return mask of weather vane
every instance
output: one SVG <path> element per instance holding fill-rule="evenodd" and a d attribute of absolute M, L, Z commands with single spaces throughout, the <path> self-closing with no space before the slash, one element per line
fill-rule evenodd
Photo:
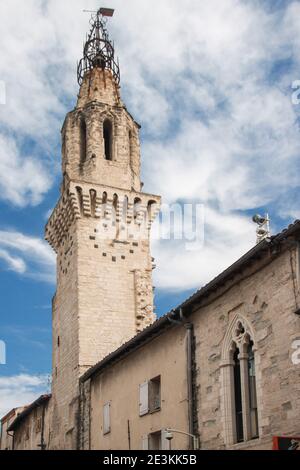
<path fill-rule="evenodd" d="M 98 11 L 88 10 L 83 10 L 86 12 L 92 13 L 91 22 L 92 27 L 84 45 L 83 52 L 83 56 L 78 65 L 77 73 L 79 86 L 81 85 L 85 74 L 95 68 L 100 68 L 103 70 L 110 70 L 118 85 L 120 81 L 120 69 L 118 59 L 115 59 L 114 44 L 110 41 L 108 33 L 106 29 L 106 21 L 108 17 L 112 17 L 114 13 L 114 9 L 106 8 L 101 7 Z"/>

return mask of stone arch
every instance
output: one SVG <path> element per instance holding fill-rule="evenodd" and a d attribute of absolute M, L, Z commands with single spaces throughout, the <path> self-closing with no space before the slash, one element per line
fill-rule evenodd
<path fill-rule="evenodd" d="M 90 198 L 91 214 L 94 218 L 96 213 L 97 197 L 97 193 L 95 189 L 90 189 L 89 194 L 90 194 Z"/>
<path fill-rule="evenodd" d="M 115 114 L 111 112 L 107 111 L 103 111 L 100 115 L 100 123 L 102 128 L 103 148 L 103 155 L 105 160 L 109 161 L 113 161 L 115 157 L 116 152 L 115 152 L 117 129 L 119 121 L 119 117 Z"/>
<path fill-rule="evenodd" d="M 226 445 L 229 446 L 241 441 L 247 441 L 258 436 L 255 435 L 251 421 L 251 414 L 253 410 L 250 405 L 249 383 L 249 350 L 252 353 L 256 371 L 255 378 L 255 391 L 257 387 L 256 379 L 260 377 L 258 370 L 259 366 L 259 358 L 256 346 L 255 333 L 251 324 L 243 315 L 237 314 L 231 321 L 224 336 L 221 355 L 221 397 L 224 440 Z M 260 420 L 259 411 L 260 407 L 259 402 L 259 394 L 256 392 L 256 416 L 258 424 Z M 241 422 L 237 417 L 238 410 L 236 401 L 238 389 L 240 396 L 241 402 L 240 414 Z M 238 388 L 236 390 L 236 373 L 237 369 L 239 374 L 239 381 Z M 238 438 L 242 433 L 242 439 Z"/>
<path fill-rule="evenodd" d="M 149 200 L 147 206 L 147 211 L 148 221 L 151 225 L 151 223 L 156 213 L 157 207 L 157 201 L 153 200 Z"/>
<path fill-rule="evenodd" d="M 80 212 L 81 216 L 83 213 L 83 191 L 81 186 L 76 186 L 76 190 L 78 201 L 78 205 Z"/>
<path fill-rule="evenodd" d="M 223 340 L 222 351 L 221 357 L 223 361 L 229 359 L 230 352 L 234 349 L 235 345 L 239 345 L 243 347 L 251 339 L 254 344 L 254 348 L 256 349 L 255 335 L 252 326 L 244 316 L 238 313 L 231 321 L 228 327 Z M 244 332 L 241 331 L 239 335 L 236 333 L 241 324 L 242 328 L 243 326 Z"/>
<path fill-rule="evenodd" d="M 142 207 L 142 202 L 141 198 L 137 197 L 134 198 L 133 211 L 133 216 L 134 222 L 138 222 Z"/>
<path fill-rule="evenodd" d="M 103 192 L 102 197 L 102 216 L 103 218 L 107 218 L 108 214 L 107 215 L 108 205 L 108 196 L 107 192 Z"/>
<path fill-rule="evenodd" d="M 110 161 L 114 160 L 113 159 L 113 155 L 114 137 L 113 124 L 111 120 L 112 119 L 106 118 L 103 122 L 103 130 L 104 154 L 105 160 Z"/>

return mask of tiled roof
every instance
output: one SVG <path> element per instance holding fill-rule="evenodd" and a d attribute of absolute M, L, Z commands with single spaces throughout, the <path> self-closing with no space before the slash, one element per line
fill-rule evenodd
<path fill-rule="evenodd" d="M 9 432 L 14 431 L 25 418 L 36 408 L 49 401 L 51 397 L 50 393 L 47 395 L 43 395 L 41 396 L 35 401 L 31 404 L 26 407 L 16 418 L 9 427 L 7 431 Z"/>

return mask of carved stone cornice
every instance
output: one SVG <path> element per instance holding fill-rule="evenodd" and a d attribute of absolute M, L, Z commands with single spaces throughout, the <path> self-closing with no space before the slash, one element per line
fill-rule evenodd
<path fill-rule="evenodd" d="M 86 217 L 98 219 L 103 219 L 104 222 L 110 222 L 114 216 L 116 223 L 135 224 L 149 231 L 160 209 L 160 197 L 150 194 L 140 193 L 102 185 L 98 185 L 82 182 L 70 181 L 65 189 L 46 226 L 45 237 L 56 253 L 58 252 L 59 246 L 69 231 L 70 227 L 76 220 Z M 124 215 L 124 201 L 127 200 L 126 211 Z"/>

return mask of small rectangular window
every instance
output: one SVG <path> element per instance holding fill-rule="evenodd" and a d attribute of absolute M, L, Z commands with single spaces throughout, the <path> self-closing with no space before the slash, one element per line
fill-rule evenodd
<path fill-rule="evenodd" d="M 158 377 L 151 379 L 149 383 L 149 408 L 150 412 L 154 412 L 160 410 L 161 406 L 161 379 L 159 375 Z"/>
<path fill-rule="evenodd" d="M 162 377 L 158 376 L 148 381 L 145 382 L 139 386 L 139 413 L 141 417 L 149 413 L 152 413 L 161 409 L 161 378 Z"/>
<path fill-rule="evenodd" d="M 150 434 L 149 437 L 149 450 L 162 450 L 162 433 L 160 430 L 159 432 L 155 432 Z"/>
<path fill-rule="evenodd" d="M 110 413 L 111 403 L 109 402 L 105 404 L 103 408 L 103 434 L 105 435 L 110 433 L 111 432 Z"/>
<path fill-rule="evenodd" d="M 148 445 L 148 449 L 151 450 L 170 450 L 170 442 L 171 441 L 166 438 L 166 431 L 164 428 L 163 430 L 155 432 L 152 433 L 147 436 L 148 440 L 147 439 Z"/>

